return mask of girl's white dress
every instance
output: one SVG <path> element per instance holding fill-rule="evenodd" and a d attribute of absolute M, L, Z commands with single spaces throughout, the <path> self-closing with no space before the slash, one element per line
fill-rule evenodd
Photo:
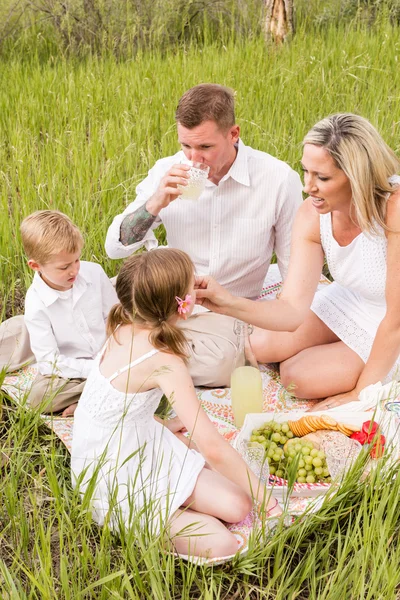
<path fill-rule="evenodd" d="M 205 463 L 204 458 L 198 452 L 189 449 L 170 431 L 153 418 L 163 392 L 158 388 L 143 392 L 124 393 L 114 388 L 111 382 L 120 374 L 156 354 L 157 350 L 153 350 L 118 371 L 108 378 L 101 375 L 100 366 L 104 349 L 96 359 L 75 412 L 71 459 L 72 479 L 75 486 L 79 483 L 79 488 L 82 494 L 94 483 L 91 501 L 94 518 L 101 526 L 108 515 L 112 528 L 118 528 L 120 524 L 127 526 L 136 518 L 152 532 L 157 532 L 192 493 L 199 474 Z"/>
<path fill-rule="evenodd" d="M 361 232 L 348 246 L 341 247 L 333 237 L 331 213 L 320 215 L 320 235 L 328 266 L 334 282 L 317 292 L 312 303 L 311 310 L 350 348 L 359 355 L 365 363 L 368 359 L 378 327 L 386 312 L 385 303 L 387 240 L 382 228 L 377 236 Z M 400 361 L 399 358 L 385 379 L 382 384 L 395 379 L 400 380 Z"/>

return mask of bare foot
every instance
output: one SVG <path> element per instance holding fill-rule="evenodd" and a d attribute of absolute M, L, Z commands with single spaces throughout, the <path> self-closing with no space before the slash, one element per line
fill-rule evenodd
<path fill-rule="evenodd" d="M 69 417 L 73 416 L 74 413 L 77 406 L 77 403 L 74 403 L 69 406 L 62 412 L 61 416 L 64 417 Z"/>

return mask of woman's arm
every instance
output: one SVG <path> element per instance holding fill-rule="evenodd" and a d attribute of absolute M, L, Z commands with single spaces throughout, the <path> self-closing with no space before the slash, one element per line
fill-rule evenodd
<path fill-rule="evenodd" d="M 367 386 L 385 378 L 400 354 L 400 197 L 390 197 L 387 204 L 387 225 L 392 230 L 387 233 L 387 253 L 386 300 L 387 307 L 385 316 L 379 325 L 369 358 L 357 382 L 356 389 L 359 392 Z"/>
<path fill-rule="evenodd" d="M 295 221 L 292 233 L 291 252 L 288 275 L 286 279 L 279 299 L 261 303 L 233 296 L 210 277 L 197 277 L 196 282 L 196 302 L 215 312 L 228 315 L 265 329 L 276 331 L 295 331 L 303 321 L 309 309 L 317 287 L 323 265 L 324 255 L 320 241 L 319 228 L 319 216 L 308 199 L 299 209 Z"/>
<path fill-rule="evenodd" d="M 178 416 L 189 432 L 190 436 L 209 465 L 218 472 L 239 486 L 251 496 L 262 502 L 268 497 L 265 487 L 248 467 L 245 462 L 238 453 L 218 432 L 203 410 L 196 394 L 191 377 L 184 362 L 172 355 L 168 360 L 169 372 L 163 372 L 156 376 L 157 381 L 165 395 L 169 398 Z M 272 497 L 265 508 L 276 506 L 276 501 Z M 278 508 L 270 513 L 279 514 L 280 510 Z"/>
<path fill-rule="evenodd" d="M 378 328 L 369 357 L 354 389 L 344 394 L 340 394 L 327 398 L 323 403 L 319 403 L 317 409 L 321 410 L 326 407 L 330 408 L 342 405 L 353 400 L 357 400 L 360 393 L 364 388 L 385 378 L 396 361 L 400 353 L 400 226 L 400 194 L 396 193 L 387 202 L 387 225 L 392 231 L 388 232 L 387 237 L 388 242 L 387 249 L 386 304 L 387 304 L 386 313 Z"/>

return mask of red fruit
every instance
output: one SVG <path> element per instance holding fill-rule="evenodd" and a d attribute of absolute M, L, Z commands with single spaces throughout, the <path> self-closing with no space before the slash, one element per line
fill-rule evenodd
<path fill-rule="evenodd" d="M 371 439 L 375 436 L 379 429 L 379 425 L 374 421 L 367 421 L 363 423 L 362 427 L 362 431 L 366 433 L 369 437 L 373 436 L 372 437 Z"/>
<path fill-rule="evenodd" d="M 368 439 L 368 437 L 367 433 L 362 430 L 354 433 L 350 436 L 351 438 L 356 440 L 362 445 L 366 443 Z"/>

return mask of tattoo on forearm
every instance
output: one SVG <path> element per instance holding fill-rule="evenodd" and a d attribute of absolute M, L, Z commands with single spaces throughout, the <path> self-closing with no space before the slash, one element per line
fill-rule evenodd
<path fill-rule="evenodd" d="M 146 234 L 157 217 L 152 215 L 146 210 L 145 206 L 141 206 L 134 212 L 126 216 L 122 222 L 120 229 L 120 240 L 123 245 L 127 246 L 140 241 L 144 238 Z"/>

